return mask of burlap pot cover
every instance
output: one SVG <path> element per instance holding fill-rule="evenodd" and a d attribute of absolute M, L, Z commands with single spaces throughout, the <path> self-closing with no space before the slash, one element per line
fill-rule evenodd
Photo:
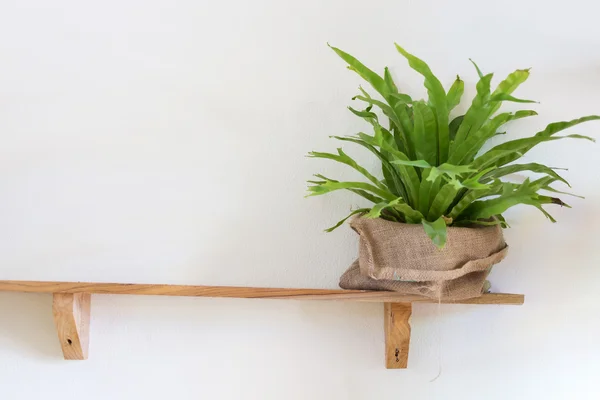
<path fill-rule="evenodd" d="M 447 240 L 444 249 L 440 250 L 435 246 L 420 224 L 406 224 L 377 219 L 370 219 L 358 216 L 352 220 L 350 225 L 359 235 L 359 257 L 342 276 L 340 280 L 340 287 L 347 289 L 388 290 L 409 294 L 416 294 L 442 300 L 460 300 L 481 296 L 487 275 L 493 266 L 504 258 L 508 250 L 502 234 L 502 229 L 498 226 L 468 228 L 464 227 L 448 227 Z"/>

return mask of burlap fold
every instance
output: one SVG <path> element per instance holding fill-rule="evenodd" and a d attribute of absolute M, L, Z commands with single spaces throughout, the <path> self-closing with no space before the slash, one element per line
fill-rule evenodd
<path fill-rule="evenodd" d="M 459 300 L 481 296 L 487 275 L 493 265 L 501 261 L 508 251 L 508 247 L 504 241 L 501 228 L 497 226 L 468 228 L 464 227 L 448 227 L 447 241 L 444 249 L 439 250 L 425 233 L 421 225 L 405 224 L 378 219 L 370 219 L 358 216 L 351 221 L 351 226 L 359 235 L 359 257 L 342 276 L 340 280 L 340 287 L 348 289 L 390 290 L 408 294 L 417 294 L 440 300 Z"/>

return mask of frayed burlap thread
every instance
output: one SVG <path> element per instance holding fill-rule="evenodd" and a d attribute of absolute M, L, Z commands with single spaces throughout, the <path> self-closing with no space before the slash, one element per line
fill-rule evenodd
<path fill-rule="evenodd" d="M 441 250 L 437 249 L 420 224 L 405 224 L 378 219 L 370 219 L 359 216 L 351 220 L 351 226 L 359 235 L 359 257 L 341 277 L 340 286 L 346 289 L 388 290 L 409 294 L 423 295 L 434 299 L 449 300 L 461 300 L 481 296 L 485 281 L 493 265 L 501 261 L 506 255 L 508 249 L 499 226 L 479 227 L 448 227 L 447 245 Z"/>

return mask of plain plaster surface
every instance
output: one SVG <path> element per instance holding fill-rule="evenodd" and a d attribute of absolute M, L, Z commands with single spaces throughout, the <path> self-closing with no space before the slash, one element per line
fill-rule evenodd
<path fill-rule="evenodd" d="M 332 288 L 356 254 L 356 237 L 347 226 L 329 235 L 321 232 L 361 202 L 347 193 L 304 200 L 305 180 L 318 171 L 342 179 L 356 176 L 341 165 L 304 158 L 309 150 L 334 150 L 337 144 L 327 136 L 351 134 L 367 128 L 346 110 L 361 81 L 326 47 L 326 41 L 347 50 L 380 72 L 388 64 L 400 87 L 421 98 L 425 92 L 420 78 L 393 49 L 394 40 L 426 60 L 447 87 L 459 72 L 468 89 L 459 111 L 468 107 L 477 77 L 468 57 L 500 78 L 516 68 L 533 67 L 531 79 L 517 92 L 519 97 L 537 99 L 539 116 L 512 124 L 508 133 L 515 138 L 536 132 L 548 123 L 600 112 L 600 6 L 588 1 L 553 2 L 526 0 L 484 4 L 480 1 L 266 1 L 11 1 L 0 3 L 0 279 L 99 281 Z M 600 167 L 600 146 L 579 140 L 542 145 L 525 159 L 570 169 L 565 175 L 586 200 L 568 199 L 574 209 L 551 209 L 559 223 L 551 224 L 533 208 L 517 208 L 506 214 L 512 226 L 505 234 L 512 251 L 492 275 L 493 290 L 527 294 L 525 306 L 444 306 L 438 318 L 436 305 L 415 305 L 409 370 L 384 370 L 382 305 L 368 304 L 107 296 L 93 297 L 90 360 L 83 362 L 63 362 L 51 317 L 51 296 L 0 293 L 0 398 L 5 399 L 289 399 L 598 399 L 597 377 L 600 372 Z M 599 135 L 600 122 L 574 128 L 573 133 Z M 377 165 L 367 154 L 347 146 L 347 151 L 368 165 Z M 437 372 L 441 347 L 442 375 L 432 383 Z"/>

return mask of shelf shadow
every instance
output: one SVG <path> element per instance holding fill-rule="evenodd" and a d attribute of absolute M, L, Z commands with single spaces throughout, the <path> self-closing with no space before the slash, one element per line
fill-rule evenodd
<path fill-rule="evenodd" d="M 0 292 L 0 348 L 11 348 L 17 353 L 38 358 L 42 357 L 46 359 L 61 360 L 61 352 L 52 315 L 52 295 L 48 294 L 14 293 L 6 293 Z"/>

